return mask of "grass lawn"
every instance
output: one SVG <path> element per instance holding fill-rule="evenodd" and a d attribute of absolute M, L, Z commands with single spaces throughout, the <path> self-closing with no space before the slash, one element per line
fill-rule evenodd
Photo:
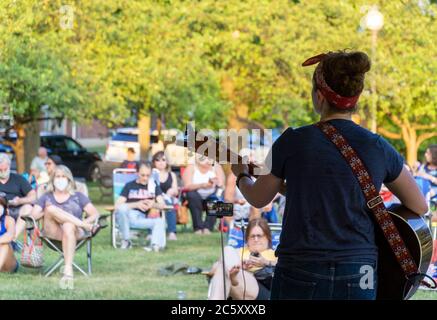
<path fill-rule="evenodd" d="M 182 290 L 186 292 L 187 299 L 206 299 L 207 291 L 207 282 L 205 276 L 200 274 L 194 275 L 179 274 L 165 277 L 158 274 L 158 269 L 171 263 L 185 263 L 192 266 L 208 269 L 220 254 L 220 234 L 216 232 L 207 236 L 200 236 L 181 230 L 178 234 L 178 241 L 169 242 L 166 250 L 160 253 L 146 252 L 140 247 L 124 251 L 113 249 L 110 244 L 109 227 L 102 230 L 93 242 L 93 275 L 87 278 L 76 272 L 74 290 L 62 290 L 59 285 L 60 274 L 56 273 L 48 278 L 43 277 L 38 270 L 34 270 L 21 267 L 17 274 L 0 274 L 0 281 L 2 289 L 0 293 L 0 299 L 125 299 L 176 299 L 178 291 Z M 90 197 L 103 213 L 103 207 L 109 203 L 98 203 L 99 193 L 94 184 L 90 184 Z M 437 293 L 428 291 L 418 291 L 413 299 L 437 299 Z M 82 266 L 86 267 L 85 247 L 77 255 L 75 261 Z M 56 259 L 56 255 L 46 247 L 45 252 L 46 265 L 51 264 Z"/>

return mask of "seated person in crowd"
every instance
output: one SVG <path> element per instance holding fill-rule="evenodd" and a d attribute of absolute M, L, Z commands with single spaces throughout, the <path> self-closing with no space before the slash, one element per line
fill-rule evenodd
<path fill-rule="evenodd" d="M 274 200 L 273 200 L 266 206 L 261 209 L 262 213 L 261 214 L 262 218 L 264 218 L 269 223 L 277 223 L 279 222 L 277 213 L 274 203 L 278 198 L 279 200 L 279 193 L 275 198 Z"/>
<path fill-rule="evenodd" d="M 9 215 L 16 220 L 17 220 L 19 216 L 24 216 L 29 214 L 32 209 L 32 203 L 36 198 L 36 192 L 32 188 L 28 181 L 22 176 L 18 174 L 11 173 L 10 168 L 10 159 L 8 155 L 4 153 L 0 153 L 0 192 L 5 193 L 8 201 Z"/>
<path fill-rule="evenodd" d="M 431 198 L 437 195 L 437 144 L 429 146 L 426 150 L 425 155 L 425 160 L 426 160 L 424 165 L 420 166 L 417 172 L 417 176 L 429 181 L 431 189 L 429 197 Z"/>
<path fill-rule="evenodd" d="M 189 164 L 185 170 L 182 178 L 184 184 L 184 188 L 188 190 L 187 194 L 188 204 L 192 217 L 194 233 L 199 234 L 210 234 L 214 228 L 216 220 L 215 216 L 206 216 L 205 220 L 202 219 L 202 214 L 204 206 L 204 201 L 216 199 L 221 196 L 220 191 L 222 191 L 225 183 L 225 177 L 223 169 L 219 164 L 208 158 L 201 155 L 196 154 L 195 160 L 195 164 Z"/>
<path fill-rule="evenodd" d="M 0 272 L 17 272 L 19 265 L 14 255 L 13 249 L 11 244 L 13 240 L 15 233 L 15 220 L 8 215 L 8 202 L 4 194 L 0 194 Z"/>
<path fill-rule="evenodd" d="M 70 281 L 73 280 L 73 260 L 77 241 L 85 236 L 87 231 L 93 234 L 97 232 L 100 227 L 97 223 L 99 215 L 98 211 L 90 201 L 88 197 L 75 189 L 75 183 L 71 172 L 65 165 L 58 165 L 51 177 L 47 191 L 36 202 L 31 213 L 32 217 L 36 220 L 43 218 L 43 229 L 44 235 L 52 239 L 62 241 L 63 252 L 65 259 L 65 265 L 63 279 Z M 85 220 L 81 219 L 84 211 L 87 216 Z"/>
<path fill-rule="evenodd" d="M 263 219 L 254 219 L 249 222 L 247 228 L 245 235 L 246 247 L 239 249 L 227 246 L 224 251 L 225 259 L 225 271 L 226 297 L 223 297 L 224 292 L 223 283 L 223 266 L 222 261 L 216 262 L 208 275 L 212 277 L 211 279 L 208 300 L 224 300 L 230 297 L 235 300 L 240 300 L 244 298 L 248 300 L 268 300 L 270 297 L 270 288 L 266 281 L 258 281 L 255 277 L 254 273 L 265 267 L 272 267 L 276 265 L 277 260 L 272 249 L 272 236 L 267 222 Z"/>
<path fill-rule="evenodd" d="M 226 182 L 226 187 L 224 193 L 224 200 L 229 203 L 233 203 L 234 213 L 233 217 L 225 217 L 226 223 L 232 228 L 233 221 L 238 221 L 243 220 L 246 222 L 256 218 L 260 218 L 260 214 L 259 211 L 248 203 L 236 185 L 236 177 L 231 170 L 227 177 Z"/>
<path fill-rule="evenodd" d="M 40 179 L 39 179 L 36 191 L 38 199 L 44 194 L 48 191 L 50 184 L 50 180 L 54 173 L 57 166 L 62 164 L 62 161 L 60 157 L 56 155 L 50 155 L 45 163 L 46 171 L 43 171 L 40 175 Z M 75 190 L 82 193 L 88 197 L 88 190 L 86 184 L 78 181 L 74 181 Z M 20 234 L 24 231 L 25 227 L 25 221 L 22 219 L 18 219 L 16 223 L 16 234 L 15 239 L 17 239 Z"/>
<path fill-rule="evenodd" d="M 163 151 L 160 151 L 152 156 L 152 162 L 153 170 L 157 170 L 157 175 L 156 180 L 163 194 L 162 195 L 164 200 L 167 205 L 173 205 L 177 203 L 179 193 L 176 174 L 170 171 L 171 168 Z M 177 240 L 176 233 L 177 218 L 175 210 L 166 210 L 166 216 L 168 235 L 168 240 Z"/>
<path fill-rule="evenodd" d="M 138 166 L 138 162 L 136 161 L 135 160 L 135 152 L 134 148 L 130 147 L 127 150 L 127 159 L 122 162 L 121 167 L 122 168 L 129 169 L 133 169 L 137 170 Z"/>
<path fill-rule="evenodd" d="M 120 195 L 115 205 L 115 209 L 116 219 L 122 235 L 122 241 L 121 248 L 126 249 L 130 248 L 132 244 L 130 240 L 130 228 L 143 229 L 152 229 L 151 240 L 151 246 L 143 248 L 147 251 L 159 251 L 165 248 L 166 243 L 165 222 L 159 215 L 158 209 L 162 208 L 164 203 L 160 190 L 151 179 L 151 165 L 147 163 L 141 163 L 138 168 L 138 178 L 135 180 L 126 184 L 122 190 Z"/>
<path fill-rule="evenodd" d="M 33 159 L 30 166 L 30 171 L 31 175 L 35 176 L 36 179 L 38 179 L 40 174 L 43 172 L 47 171 L 45 165 L 46 162 L 48 158 L 47 149 L 41 146 L 38 150 L 37 156 L 33 158 Z"/>
<path fill-rule="evenodd" d="M 50 155 L 45 163 L 46 171 L 48 176 L 46 181 L 42 180 L 38 184 L 38 197 L 42 195 L 42 194 L 46 192 L 50 178 L 54 172 L 57 166 L 57 165 L 61 165 L 63 164 L 62 160 L 59 156 L 55 155 Z M 88 190 L 87 185 L 83 182 L 79 181 L 75 178 L 74 177 L 75 186 L 76 190 L 82 193 L 87 196 L 88 196 Z"/>

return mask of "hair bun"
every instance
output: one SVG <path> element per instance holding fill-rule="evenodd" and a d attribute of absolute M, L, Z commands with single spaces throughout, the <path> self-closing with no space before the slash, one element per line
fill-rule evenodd
<path fill-rule="evenodd" d="M 343 96 L 348 97 L 358 95 L 363 90 L 364 84 L 364 74 L 369 71 L 371 67 L 371 63 L 369 57 L 363 52 L 356 51 L 350 52 L 338 51 L 340 52 L 330 52 L 323 62 L 323 74 L 328 85 L 336 92 Z"/>

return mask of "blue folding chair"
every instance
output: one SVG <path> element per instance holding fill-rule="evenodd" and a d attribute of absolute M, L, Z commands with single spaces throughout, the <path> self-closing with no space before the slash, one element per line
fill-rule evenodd
<path fill-rule="evenodd" d="M 121 193 L 125 185 L 130 182 L 134 180 L 138 177 L 137 173 L 135 169 L 129 169 L 119 168 L 113 170 L 113 200 L 115 204 Z M 121 233 L 118 228 L 116 221 L 116 216 L 115 209 L 112 209 L 111 216 L 111 243 L 114 248 L 120 247 L 121 243 Z"/>
<path fill-rule="evenodd" d="M 135 169 L 129 169 L 119 168 L 113 170 L 113 193 L 114 205 L 119 197 L 125 185 L 130 182 L 134 180 L 138 177 L 137 173 Z M 120 247 L 121 243 L 121 233 L 118 227 L 116 220 L 116 215 L 115 208 L 111 208 L 111 227 L 111 243 L 114 248 Z M 131 240 L 138 240 L 140 246 L 145 246 L 147 241 L 146 239 L 149 234 L 149 230 L 130 228 Z M 148 183 L 155 183 L 152 177 Z M 162 216 L 165 222 L 165 214 L 162 214 Z M 166 208 L 160 211 L 162 213 Z"/>

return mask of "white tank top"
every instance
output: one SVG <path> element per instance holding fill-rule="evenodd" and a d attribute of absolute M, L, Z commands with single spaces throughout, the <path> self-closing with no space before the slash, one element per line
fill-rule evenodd
<path fill-rule="evenodd" d="M 192 182 L 194 184 L 206 183 L 212 178 L 216 177 L 214 167 L 211 168 L 213 169 L 205 173 L 200 172 L 200 171 L 195 164 L 194 168 L 194 172 Z M 204 188 L 198 189 L 197 188 L 197 192 L 201 195 L 202 199 L 206 199 L 207 197 L 215 192 L 215 188 L 213 187 L 214 188 L 202 189 Z"/>

